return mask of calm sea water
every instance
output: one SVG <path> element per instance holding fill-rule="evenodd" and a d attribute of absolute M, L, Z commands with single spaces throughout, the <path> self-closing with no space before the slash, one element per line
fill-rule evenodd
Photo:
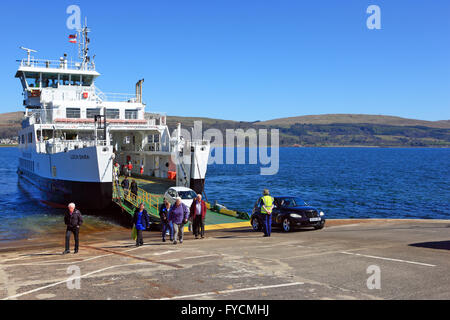
<path fill-rule="evenodd" d="M 450 149 L 437 149 L 415 148 L 408 149 L 382 148 L 280 148 L 279 172 L 272 176 L 260 176 L 260 165 L 223 165 L 213 164 L 208 167 L 205 189 L 209 202 L 216 200 L 230 208 L 250 212 L 253 204 L 260 195 L 263 188 L 269 188 L 272 195 L 293 195 L 301 197 L 309 204 L 320 208 L 331 218 L 405 218 L 450 219 Z M 19 152 L 17 148 L 0 148 L 0 241 L 25 238 L 29 238 L 61 225 L 62 211 L 45 207 L 30 197 L 18 183 L 16 172 Z M 87 217 L 87 223 L 91 225 L 107 224 L 111 222 L 95 217 Z"/>
<path fill-rule="evenodd" d="M 303 198 L 308 204 L 321 208 L 329 218 L 403 218 L 450 219 L 450 149 L 404 148 L 280 148 L 279 174 L 271 176 L 260 176 L 260 165 L 212 165 L 208 167 L 205 189 L 209 200 L 217 200 L 228 207 L 249 212 L 264 188 L 269 188 L 272 195 L 294 195 Z"/>

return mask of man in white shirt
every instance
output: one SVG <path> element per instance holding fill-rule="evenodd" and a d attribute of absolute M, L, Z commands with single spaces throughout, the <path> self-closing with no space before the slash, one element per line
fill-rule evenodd
<path fill-rule="evenodd" d="M 198 194 L 194 201 L 192 203 L 190 210 L 190 218 L 192 219 L 193 223 L 193 230 L 195 238 L 196 239 L 198 239 L 199 234 L 203 240 L 204 236 L 205 230 L 205 226 L 206 206 L 206 205 L 202 198 L 201 194 Z"/>

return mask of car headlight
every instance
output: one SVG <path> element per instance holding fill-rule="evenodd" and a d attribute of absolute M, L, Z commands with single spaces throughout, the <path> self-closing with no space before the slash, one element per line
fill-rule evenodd
<path fill-rule="evenodd" d="M 319 214 L 320 216 L 324 216 L 324 212 L 322 210 Z"/>
<path fill-rule="evenodd" d="M 293 218 L 301 218 L 303 217 L 299 214 L 291 214 L 290 216 Z"/>

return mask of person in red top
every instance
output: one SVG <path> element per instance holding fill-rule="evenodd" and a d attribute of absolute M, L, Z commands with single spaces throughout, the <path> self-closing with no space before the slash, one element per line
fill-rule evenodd
<path fill-rule="evenodd" d="M 131 160 L 128 164 L 128 173 L 131 178 L 131 176 L 133 166 Z"/>
<path fill-rule="evenodd" d="M 197 240 L 200 233 L 202 239 L 204 238 L 205 230 L 205 222 L 204 224 L 206 213 L 206 205 L 202 198 L 201 194 L 198 194 L 196 198 L 192 203 L 191 207 L 190 208 L 190 218 L 192 219 L 193 223 L 193 232 L 195 236 L 195 240 L 196 238 Z"/>

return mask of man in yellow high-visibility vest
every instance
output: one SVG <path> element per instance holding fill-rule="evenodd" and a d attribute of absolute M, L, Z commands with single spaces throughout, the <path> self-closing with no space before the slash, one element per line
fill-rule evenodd
<path fill-rule="evenodd" d="M 271 233 L 272 216 L 272 212 L 274 205 L 274 198 L 270 196 L 269 191 L 268 189 L 264 189 L 263 192 L 263 196 L 259 198 L 256 205 L 260 208 L 261 216 L 262 214 L 263 227 L 264 237 L 270 237 Z"/>

